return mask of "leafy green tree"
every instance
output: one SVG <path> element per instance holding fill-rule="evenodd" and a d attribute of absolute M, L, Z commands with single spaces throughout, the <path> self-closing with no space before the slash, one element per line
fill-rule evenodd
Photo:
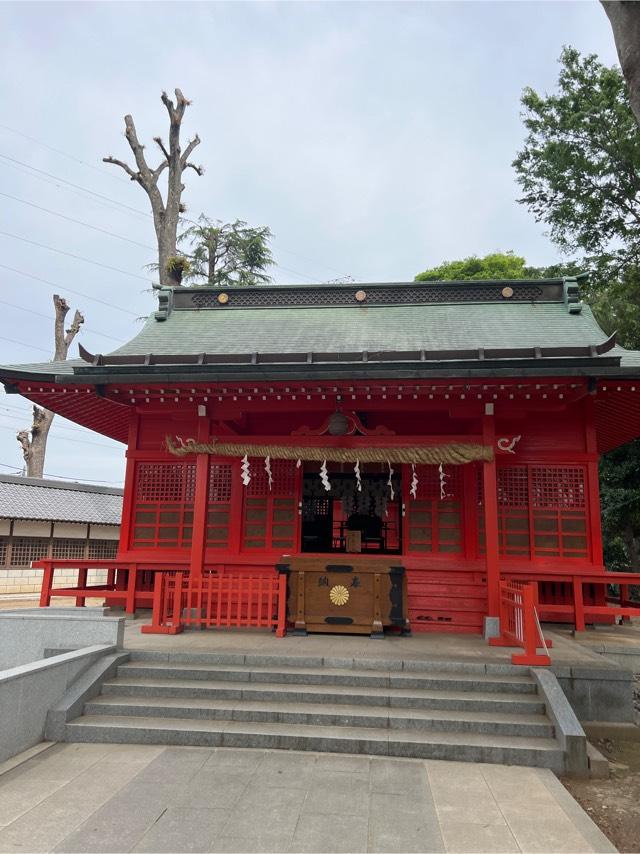
<path fill-rule="evenodd" d="M 564 276 L 574 276 L 581 272 L 579 266 L 573 262 L 545 267 L 537 267 L 527 266 L 525 258 L 510 251 L 492 253 L 482 257 L 472 256 L 463 259 L 444 262 L 440 265 L 426 270 L 415 277 L 415 281 L 454 281 L 507 279 L 505 280 L 556 278 Z"/>
<path fill-rule="evenodd" d="M 522 98 L 524 124 L 527 131 L 524 147 L 513 163 L 523 193 L 519 201 L 550 228 L 550 238 L 564 251 L 579 254 L 592 279 L 585 289 L 600 324 L 609 334 L 617 329 L 620 343 L 631 348 L 640 349 L 640 134 L 634 118 L 625 81 L 619 69 L 604 67 L 594 55 L 583 57 L 574 48 L 565 48 L 560 59 L 561 69 L 556 93 L 542 96 L 530 88 L 525 89 Z M 605 454 L 600 463 L 603 533 L 605 563 L 612 569 L 640 568 L 640 439 Z M 604 4 L 610 8 L 636 4 Z"/>
<path fill-rule="evenodd" d="M 428 281 L 463 280 L 518 279 L 526 278 L 525 271 L 525 258 L 515 255 L 512 251 L 491 253 L 483 257 L 470 256 L 460 260 L 446 261 L 438 266 L 425 270 L 415 276 L 415 281 L 428 282 Z"/>
<path fill-rule="evenodd" d="M 274 262 L 269 246 L 272 233 L 268 227 L 251 228 L 241 219 L 231 223 L 214 222 L 202 214 L 197 222 L 181 233 L 178 240 L 179 244 L 188 244 L 185 255 L 189 262 L 189 268 L 183 275 L 186 281 L 220 287 L 256 285 L 272 281 L 266 271 Z"/>
<path fill-rule="evenodd" d="M 561 69 L 556 93 L 542 95 L 527 87 L 522 94 L 523 120 L 527 133 L 524 146 L 513 163 L 522 194 L 518 201 L 527 206 L 537 221 L 548 224 L 552 241 L 567 253 L 583 253 L 588 266 L 599 271 L 598 280 L 620 273 L 626 266 L 640 263 L 640 133 L 630 108 L 627 86 L 619 68 L 603 66 L 594 55 L 582 57 L 576 49 L 566 47 L 560 57 Z"/>
<path fill-rule="evenodd" d="M 640 491 L 637 486 L 640 482 L 640 440 L 636 440 L 610 452 L 602 457 L 600 468 L 600 481 L 604 554 L 605 564 L 611 570 L 623 571 L 627 569 L 640 571 Z"/>

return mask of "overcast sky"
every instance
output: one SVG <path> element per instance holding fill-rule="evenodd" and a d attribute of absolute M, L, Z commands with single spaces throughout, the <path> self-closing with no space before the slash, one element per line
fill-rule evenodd
<path fill-rule="evenodd" d="M 136 334 L 140 317 L 154 309 L 145 265 L 154 259 L 154 236 L 145 194 L 117 169 L 101 164 L 102 155 L 129 156 L 123 133 L 123 114 L 132 113 L 151 160 L 156 160 L 152 136 L 166 135 L 167 117 L 159 93 L 179 87 L 192 102 L 183 130 L 203 139 L 192 158 L 207 168 L 202 179 L 188 172 L 184 197 L 190 214 L 270 226 L 275 236 L 276 282 L 318 282 L 349 275 L 360 281 L 411 280 L 418 271 L 448 259 L 512 248 L 538 266 L 559 260 L 556 251 L 525 209 L 516 204 L 517 190 L 510 164 L 523 139 L 518 100 L 524 85 L 547 91 L 554 88 L 562 45 L 570 44 L 611 64 L 617 60 L 607 19 L 597 2 L 423 2 L 0 3 L 2 110 L 0 114 L 0 364 L 43 361 L 51 357 L 51 294 L 58 291 L 87 316 L 82 341 L 91 352 L 107 352 Z M 123 446 L 57 418 L 49 438 L 47 474 L 121 484 L 124 468 Z M 27 401 L 2 394 L 0 398 L 0 472 L 10 472 L 22 462 L 14 431 L 29 424 Z M 59 254 L 23 240 L 29 240 L 97 263 Z"/>

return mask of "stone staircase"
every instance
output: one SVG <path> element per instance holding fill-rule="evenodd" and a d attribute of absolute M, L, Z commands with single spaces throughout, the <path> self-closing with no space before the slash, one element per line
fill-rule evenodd
<path fill-rule="evenodd" d="M 566 766 L 566 756 L 532 674 L 525 668 L 467 662 L 347 661 L 341 666 L 292 657 L 197 654 L 181 654 L 159 660 L 156 653 L 137 652 L 117 668 L 117 675 L 102 684 L 101 693 L 85 703 L 82 715 L 65 723 L 62 738 L 70 742 L 103 742 L 294 749 L 499 763 L 546 767 L 562 774 Z"/>

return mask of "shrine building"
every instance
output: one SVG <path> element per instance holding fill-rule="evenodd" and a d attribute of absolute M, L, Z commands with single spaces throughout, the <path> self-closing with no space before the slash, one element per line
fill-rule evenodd
<path fill-rule="evenodd" d="M 110 354 L 92 353 L 80 346 L 80 360 L 0 367 L 4 388 L 125 445 L 127 461 L 119 547 L 99 595 L 130 610 L 161 606 L 159 577 L 228 578 L 224 596 L 239 600 L 264 579 L 267 587 L 280 571 L 304 557 L 335 569 L 356 566 L 402 568 L 405 623 L 412 631 L 482 632 L 485 618 L 498 616 L 500 579 L 537 580 L 541 619 L 562 620 L 575 614 L 573 578 L 596 579 L 604 574 L 597 467 L 600 455 L 640 435 L 640 353 L 626 350 L 605 334 L 579 296 L 576 278 L 538 280 L 241 287 L 159 288 L 158 306 L 137 336 Z M 65 561 L 44 565 L 42 605 L 53 595 L 92 596 L 81 566 L 77 588 L 52 589 L 53 574 Z M 585 603 L 602 606 L 605 587 L 586 584 Z M 289 575 L 288 622 L 292 626 L 299 588 Z M 353 592 L 347 584 L 331 587 L 333 609 Z M 333 617 L 317 630 L 348 630 L 349 618 Z M 255 586 L 242 593 L 232 580 L 244 576 Z"/>

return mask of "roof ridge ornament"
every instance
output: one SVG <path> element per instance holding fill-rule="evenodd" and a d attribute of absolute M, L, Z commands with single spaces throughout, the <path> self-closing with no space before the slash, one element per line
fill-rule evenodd
<path fill-rule="evenodd" d="M 568 277 L 563 280 L 563 293 L 565 306 L 570 314 L 579 314 L 582 312 L 583 304 L 580 295 L 578 280 L 574 277 Z"/>

